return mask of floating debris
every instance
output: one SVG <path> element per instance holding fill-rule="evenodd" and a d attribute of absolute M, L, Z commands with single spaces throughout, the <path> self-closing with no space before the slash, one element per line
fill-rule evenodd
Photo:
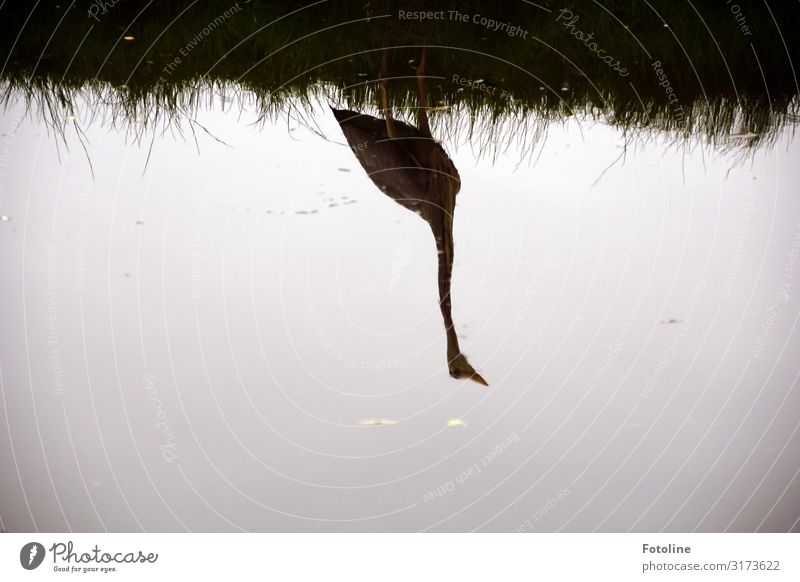
<path fill-rule="evenodd" d="M 338 171 L 345 172 L 351 172 L 351 170 L 347 168 L 340 168 L 342 167 L 338 168 Z"/>
<path fill-rule="evenodd" d="M 124 37 L 123 35 L 123 40 L 127 41 L 131 41 L 135 39 L 136 38 L 132 35 L 125 35 Z"/>
<path fill-rule="evenodd" d="M 142 220 L 136 220 L 135 223 L 137 225 L 143 225 L 144 223 L 144 221 Z"/>
<path fill-rule="evenodd" d="M 467 424 L 463 419 L 457 418 L 452 418 L 447 421 L 446 427 L 447 426 L 448 428 L 461 427 L 468 425 Z"/>
<path fill-rule="evenodd" d="M 371 418 L 358 421 L 361 426 L 372 426 L 393 425 L 397 424 L 397 421 L 387 418 Z"/>
<path fill-rule="evenodd" d="M 662 324 L 676 324 L 687 323 L 687 321 L 682 319 L 681 319 L 670 318 L 670 319 L 661 321 Z"/>
<path fill-rule="evenodd" d="M 305 215 L 318 214 L 325 209 L 321 208 L 306 207 L 305 208 L 282 210 L 271 208 L 266 208 L 258 212 L 263 215 Z M 353 204 L 358 201 L 347 196 L 342 196 L 338 198 L 323 195 L 323 193 L 319 192 L 315 194 L 321 198 L 323 205 L 330 208 L 346 204 Z"/>
<path fill-rule="evenodd" d="M 0 215 L 0 220 L 3 222 L 9 222 L 11 221 L 11 217 L 7 215 L 2 215 L 1 217 Z"/>

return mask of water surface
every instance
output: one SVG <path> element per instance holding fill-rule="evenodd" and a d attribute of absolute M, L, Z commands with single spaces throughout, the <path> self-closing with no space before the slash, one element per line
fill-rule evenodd
<path fill-rule="evenodd" d="M 628 101 L 631 86 L 582 54 L 588 79 L 537 68 L 548 99 L 530 77 L 508 77 L 457 50 L 430 48 L 427 86 L 432 132 L 459 172 L 460 186 L 453 220 L 452 311 L 459 347 L 489 386 L 450 377 L 438 283 L 440 257 L 428 223 L 381 192 L 358 161 L 328 105 L 345 107 L 384 119 L 378 78 L 404 65 L 408 79 L 391 83 L 388 101 L 397 119 L 419 127 L 418 47 L 397 49 L 382 63 L 384 25 L 371 23 L 373 37 L 341 37 L 371 47 L 368 58 L 315 68 L 311 79 L 293 81 L 271 111 L 262 92 L 275 89 L 271 76 L 218 87 L 176 69 L 172 84 L 152 85 L 152 76 L 130 77 L 129 92 L 114 85 L 129 56 L 104 70 L 95 86 L 83 77 L 105 57 L 102 41 L 91 41 L 71 75 L 52 85 L 63 55 L 54 49 L 38 68 L 23 56 L 39 46 L 28 34 L 4 76 L 9 97 L 0 125 L 4 147 L 0 229 L 2 430 L 0 518 L 6 531 L 786 531 L 798 529 L 798 401 L 800 205 L 792 85 L 785 63 L 764 58 L 764 76 L 730 56 L 749 49 L 739 30 L 728 31 L 724 51 L 739 82 L 723 88 L 721 68 L 695 61 L 700 85 L 687 82 L 688 60 L 669 71 L 693 123 L 681 126 L 644 60 L 635 75 L 642 102 Z M 206 69 L 245 32 L 230 24 L 195 52 L 191 62 Z M 523 98 L 503 104 L 484 91 L 454 86 L 449 77 L 467 62 L 467 78 L 510 88 Z M 180 28 L 159 41 L 177 47 L 192 39 L 193 21 L 180 21 Z M 566 51 L 577 50 L 552 21 L 532 20 Z M 317 58 L 309 46 L 284 58 L 292 67 Z M 591 104 L 596 87 L 612 92 L 601 115 Z M 70 94 L 68 102 L 38 108 L 60 90 Z M 461 28 L 465 48 L 486 32 Z M 783 50 L 760 33 L 755 50 Z M 120 32 L 96 23 L 92 33 L 110 39 Z M 163 101 L 171 92 L 189 101 L 175 109 Z M 625 58 L 624 41 L 611 36 L 609 47 Z M 146 27 L 133 31 L 132 49 L 150 33 Z M 249 61 L 226 63 L 219 81 Z M 510 37 L 488 59 L 514 49 Z M 159 71 L 170 49 L 151 58 Z M 321 44 L 334 59 L 349 53 Z M 395 35 L 389 46 L 411 42 Z"/>

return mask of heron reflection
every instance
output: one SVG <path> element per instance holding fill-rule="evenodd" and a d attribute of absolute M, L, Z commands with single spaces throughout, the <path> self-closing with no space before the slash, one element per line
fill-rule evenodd
<path fill-rule="evenodd" d="M 386 52 L 379 82 L 384 119 L 348 110 L 333 109 L 334 114 L 352 150 L 372 181 L 381 191 L 403 207 L 416 213 L 428 223 L 434 237 L 438 258 L 438 280 L 439 302 L 445 327 L 447 343 L 447 359 L 450 377 L 461 379 L 471 379 L 483 385 L 489 385 L 475 370 L 461 351 L 451 312 L 451 278 L 454 258 L 453 223 L 456 197 L 460 189 L 460 177 L 453 163 L 441 145 L 432 136 L 428 120 L 425 78 L 426 53 L 424 48 L 416 74 L 418 98 L 417 127 L 394 119 L 388 104 Z"/>

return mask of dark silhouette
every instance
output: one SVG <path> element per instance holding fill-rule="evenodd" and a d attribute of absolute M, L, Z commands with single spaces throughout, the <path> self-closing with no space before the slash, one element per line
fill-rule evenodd
<path fill-rule="evenodd" d="M 433 137 L 428 123 L 426 93 L 424 75 L 426 54 L 424 48 L 417 71 L 417 82 L 419 102 L 416 127 L 393 119 L 388 105 L 386 72 L 386 57 L 384 52 L 384 66 L 380 76 L 380 87 L 385 120 L 353 111 L 333 109 L 334 114 L 348 142 L 362 166 L 378 188 L 397 203 L 421 216 L 429 225 L 434 237 L 438 254 L 438 282 L 440 307 L 445 326 L 447 341 L 447 357 L 450 376 L 457 378 L 469 378 L 483 385 L 489 385 L 474 369 L 460 350 L 452 316 L 450 290 L 454 254 L 453 237 L 453 219 L 456 197 L 460 189 L 460 177 L 453 163 L 442 147 Z"/>

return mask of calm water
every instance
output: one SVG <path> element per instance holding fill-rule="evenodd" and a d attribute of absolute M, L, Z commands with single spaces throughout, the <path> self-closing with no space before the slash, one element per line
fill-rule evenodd
<path fill-rule="evenodd" d="M 579 117 L 551 129 L 532 157 L 512 146 L 494 161 L 462 138 L 443 142 L 462 178 L 454 228 L 453 313 L 461 349 L 491 386 L 448 377 L 443 322 L 438 308 L 436 247 L 426 223 L 382 194 L 365 174 L 324 102 L 314 107 L 315 132 L 293 119 L 252 127 L 256 114 L 216 102 L 195 117 L 221 143 L 199 129 L 196 138 L 157 133 L 146 165 L 152 132 L 137 146 L 123 133 L 97 123 L 86 128 L 87 153 L 72 133 L 59 146 L 40 120 L 19 118 L 19 105 L 5 111 L 1 124 L 8 149 L 0 229 L 2 424 L 0 517 L 5 530 L 514 531 L 784 531 L 798 528 L 798 403 L 800 200 L 797 195 L 799 146 L 787 130 L 743 163 L 702 146 L 674 147 L 657 137 L 629 145 L 624 161 L 620 131 Z"/>
<path fill-rule="evenodd" d="M 174 2 L 143 6 L 136 2 L 0 4 L 0 531 L 800 531 L 800 365 L 800 211 L 797 124 L 800 11 L 789 3 L 612 1 L 564 8 L 548 2 L 510 3 L 502 9 L 471 1 L 395 2 Z M 434 6 L 446 16 L 426 23 L 404 15 Z"/>

